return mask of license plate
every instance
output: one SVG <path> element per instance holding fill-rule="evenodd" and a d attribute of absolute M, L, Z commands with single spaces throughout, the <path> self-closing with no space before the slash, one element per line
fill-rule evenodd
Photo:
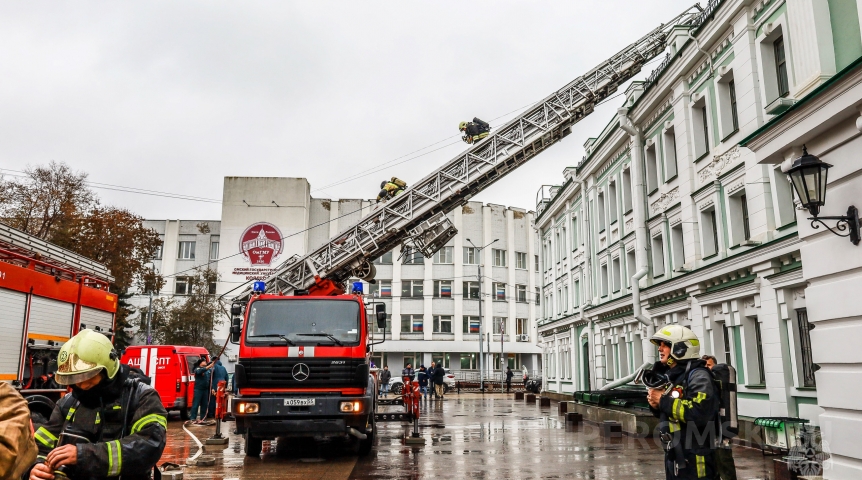
<path fill-rule="evenodd" d="M 294 398 L 292 399 L 284 399 L 284 406 L 315 406 L 315 398 Z"/>

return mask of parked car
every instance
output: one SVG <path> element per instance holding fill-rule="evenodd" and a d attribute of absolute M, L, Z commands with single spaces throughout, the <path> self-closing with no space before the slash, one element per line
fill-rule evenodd
<path fill-rule="evenodd" d="M 444 392 L 448 392 L 450 390 L 455 388 L 455 383 L 456 383 L 454 374 L 449 368 L 444 369 L 446 374 L 444 377 Z M 400 376 L 393 376 L 390 381 L 390 391 L 397 395 L 401 395 L 403 387 L 402 377 Z"/>

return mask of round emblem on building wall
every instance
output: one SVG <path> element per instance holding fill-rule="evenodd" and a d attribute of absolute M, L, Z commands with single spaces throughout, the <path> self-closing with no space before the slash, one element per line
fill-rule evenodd
<path fill-rule="evenodd" d="M 243 233 L 240 238 L 240 250 L 245 258 L 253 265 L 269 266 L 282 252 L 283 248 L 282 234 L 279 229 L 273 224 L 265 222 L 259 222 L 248 227 Z"/>

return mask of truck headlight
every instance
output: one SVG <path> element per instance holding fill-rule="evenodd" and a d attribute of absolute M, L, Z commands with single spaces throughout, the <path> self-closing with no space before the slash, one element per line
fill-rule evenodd
<path fill-rule="evenodd" d="M 259 412 L 259 404 L 251 402 L 241 402 L 236 405 L 238 414 L 255 414 Z"/>
<path fill-rule="evenodd" d="M 345 402 L 340 402 L 340 411 L 347 413 L 356 413 L 362 411 L 362 402 L 358 401 L 349 401 Z"/>

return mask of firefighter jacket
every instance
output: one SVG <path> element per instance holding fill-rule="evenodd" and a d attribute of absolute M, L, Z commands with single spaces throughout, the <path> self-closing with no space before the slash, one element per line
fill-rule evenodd
<path fill-rule="evenodd" d="M 109 478 L 138 479 L 149 478 L 165 447 L 167 422 L 167 413 L 158 394 L 152 387 L 137 380 L 126 365 L 122 365 L 116 377 L 94 388 L 101 387 L 98 392 L 73 390 L 72 394 L 64 396 L 56 406 L 49 421 L 34 432 L 39 449 L 39 462 L 43 462 L 52 448 L 71 443 L 77 444 L 77 464 L 66 468 L 70 479 L 102 479 Z M 90 441 L 78 440 L 63 433 L 84 437 Z"/>
<path fill-rule="evenodd" d="M 30 413 L 27 402 L 16 389 L 6 382 L 0 382 L 0 479 L 19 479 L 36 460 L 37 451 L 32 432 L 30 418 Z"/>
<path fill-rule="evenodd" d="M 718 415 L 720 404 L 719 394 L 715 387 L 712 376 L 702 360 L 677 361 L 671 368 L 657 361 L 654 370 L 659 373 L 666 373 L 674 388 L 670 389 L 662 396 L 658 409 L 651 408 L 654 415 L 662 420 L 659 425 L 661 433 L 670 433 L 685 451 L 692 450 L 714 449 L 716 445 L 716 434 L 719 428 Z M 671 391 L 676 389 L 678 398 Z"/>

